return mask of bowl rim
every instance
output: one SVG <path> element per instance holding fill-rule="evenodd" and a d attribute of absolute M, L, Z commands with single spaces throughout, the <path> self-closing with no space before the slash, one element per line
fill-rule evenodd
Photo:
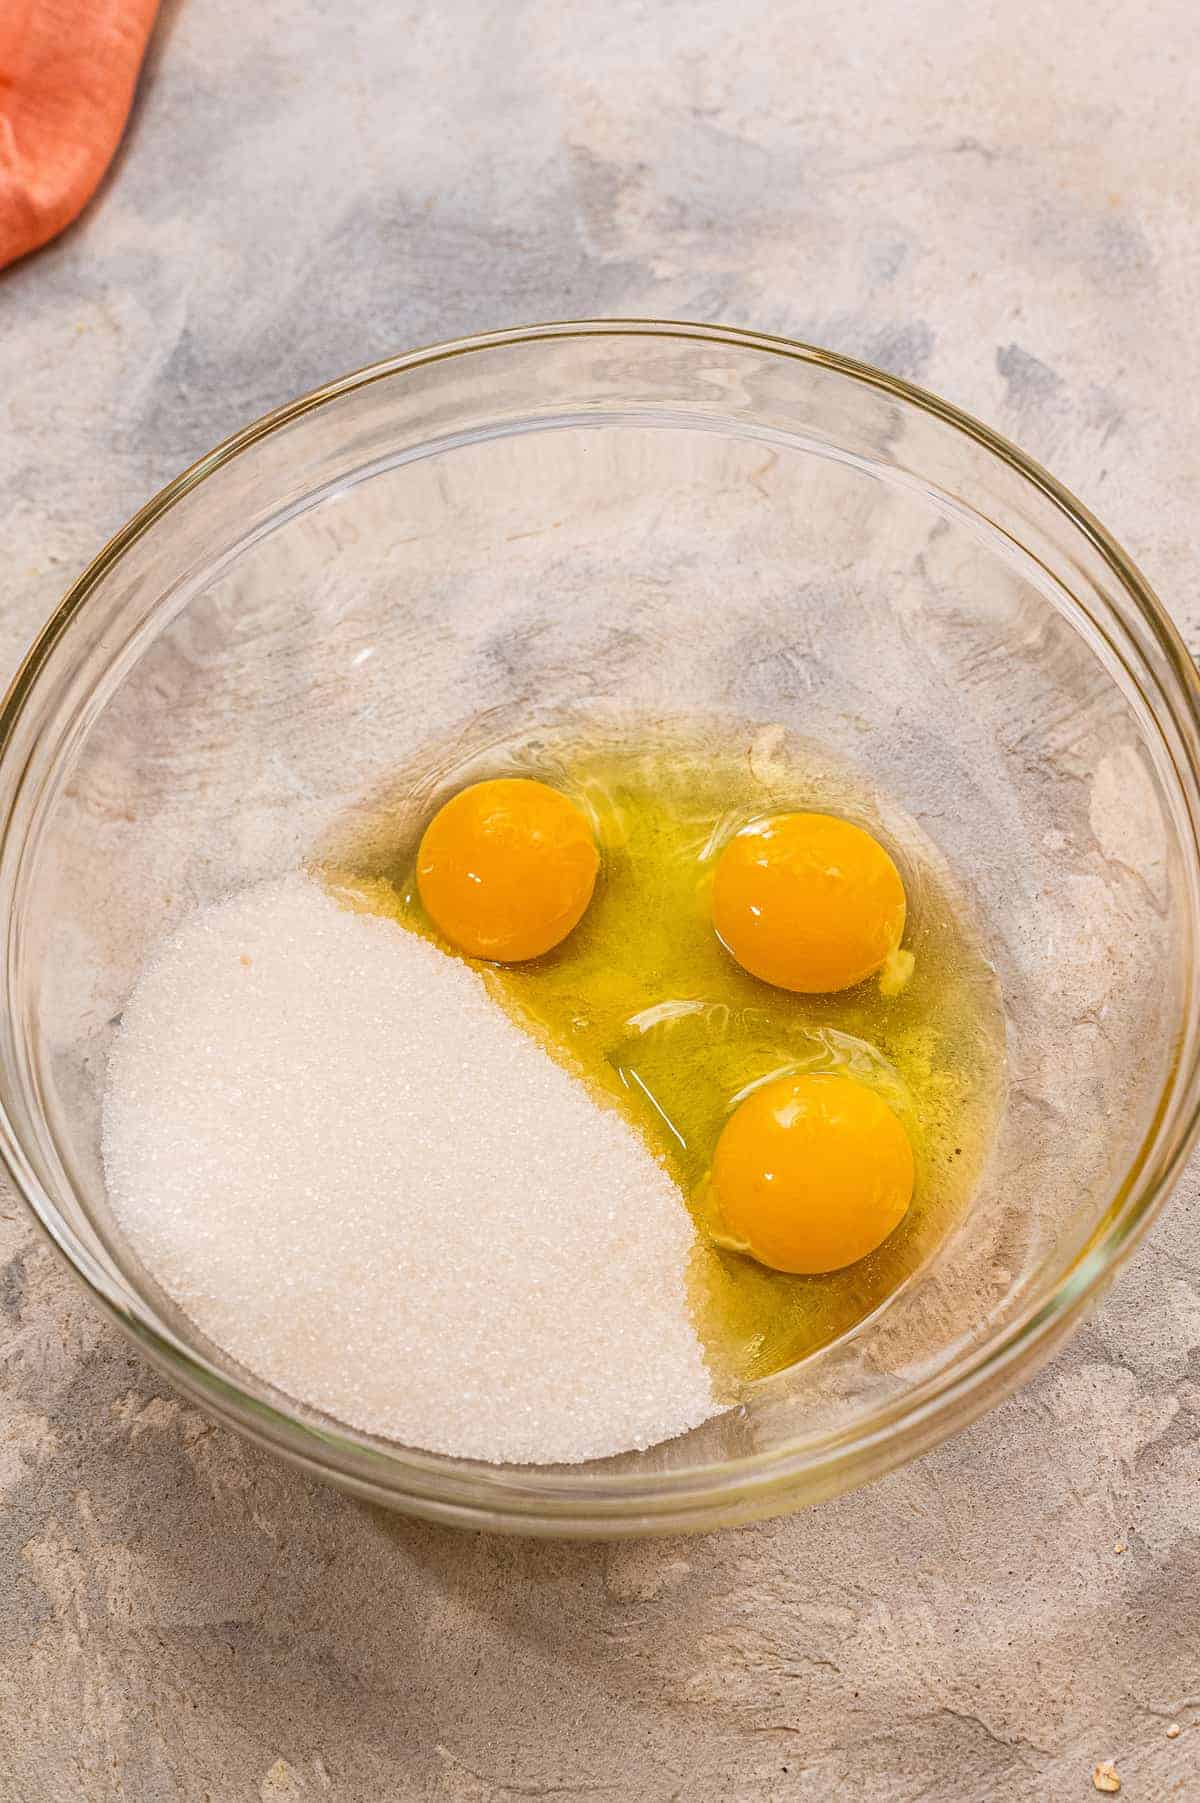
<path fill-rule="evenodd" d="M 1190 1043 L 1175 1050 L 1153 1119 L 1085 1248 L 1046 1298 L 1026 1305 L 998 1335 L 982 1338 L 962 1360 L 904 1390 L 849 1428 L 793 1438 L 774 1450 L 662 1472 L 613 1474 L 588 1465 L 554 1476 L 552 1494 L 533 1493 L 538 1467 L 485 1467 L 395 1446 L 381 1459 L 367 1437 L 342 1439 L 230 1379 L 145 1310 L 116 1299 L 99 1265 L 64 1220 L 25 1157 L 9 1108 L 10 1071 L 0 1067 L 0 1159 L 34 1220 L 104 1312 L 201 1406 L 287 1458 L 363 1497 L 465 1525 L 579 1535 L 702 1529 L 776 1512 L 868 1479 L 946 1438 L 1034 1371 L 1128 1257 L 1173 1189 L 1200 1129 L 1200 1030 L 1192 1028 Z M 374 361 L 272 410 L 223 440 L 158 491 L 107 542 L 65 593 L 18 666 L 0 703 L 0 844 L 8 838 L 17 783 L 7 765 L 15 733 L 56 644 L 112 567 L 185 496 L 252 446 L 308 413 L 371 384 L 457 358 L 537 341 L 623 336 L 698 340 L 802 362 L 901 400 L 973 441 L 1032 485 L 1085 536 L 1111 573 L 1162 660 L 1154 716 L 1165 702 L 1184 758 L 1170 752 L 1188 809 L 1194 875 L 1200 868 L 1200 677 L 1178 631 L 1134 561 L 1074 494 L 1017 446 L 955 405 L 904 379 L 804 341 L 701 322 L 623 317 L 556 321 L 471 335 Z"/>

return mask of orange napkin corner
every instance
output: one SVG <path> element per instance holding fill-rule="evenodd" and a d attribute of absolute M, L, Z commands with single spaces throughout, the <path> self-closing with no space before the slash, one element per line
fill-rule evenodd
<path fill-rule="evenodd" d="M 124 130 L 141 64 L 159 0 L 0 0 L 0 267 L 48 242 L 79 214 L 95 192 Z"/>

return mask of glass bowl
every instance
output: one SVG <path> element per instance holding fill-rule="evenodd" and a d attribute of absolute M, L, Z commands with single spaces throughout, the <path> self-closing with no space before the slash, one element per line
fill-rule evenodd
<path fill-rule="evenodd" d="M 1097 1297 L 1171 1188 L 1197 1126 L 1198 679 L 1171 625 L 1129 558 L 1071 496 L 1020 452 L 951 407 L 897 379 L 807 346 L 716 327 L 616 320 L 515 330 L 436 347 L 361 370 L 248 427 L 172 483 L 120 532 L 69 592 L 12 684 L 0 726 L 0 894 L 7 923 L 0 1009 L 0 1136 L 15 1185 L 91 1294 L 191 1400 L 278 1452 L 361 1496 L 448 1522 L 545 1534 L 606 1535 L 701 1529 L 792 1508 L 872 1478 L 963 1425 L 1035 1369 Z M 97 1130 L 108 1043 L 144 953 L 187 909 L 295 865 L 422 748 L 603 709 L 784 726 L 821 743 L 920 823 L 967 887 L 1006 1000 L 1008 1090 L 991 1160 L 968 1214 L 925 1266 L 856 1331 L 753 1389 L 724 1417 L 651 1451 L 577 1468 L 490 1467 L 372 1440 L 275 1392 L 203 1340 L 124 1248 L 106 1206 Z"/>

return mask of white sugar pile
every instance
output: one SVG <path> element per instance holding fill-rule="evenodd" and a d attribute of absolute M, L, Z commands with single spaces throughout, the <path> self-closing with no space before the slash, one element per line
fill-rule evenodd
<path fill-rule="evenodd" d="M 111 1204 L 135 1252 L 210 1339 L 280 1389 L 366 1431 L 432 1450 L 502 1462 L 575 1462 L 647 1446 L 699 1424 L 717 1409 L 684 1289 L 694 1230 L 678 1192 L 629 1125 L 593 1098 L 500 1011 L 473 972 L 388 920 L 347 911 L 316 884 L 297 875 L 195 914 L 146 967 L 129 1002 L 112 1052 L 104 1114 L 104 1152 Z"/>

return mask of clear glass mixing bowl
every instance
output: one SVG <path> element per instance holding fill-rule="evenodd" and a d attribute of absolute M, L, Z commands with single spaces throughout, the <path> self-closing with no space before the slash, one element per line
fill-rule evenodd
<path fill-rule="evenodd" d="M 476 1527 L 581 1535 L 707 1528 L 827 1497 L 920 1452 L 988 1406 L 1043 1359 L 1098 1294 L 1168 1191 L 1194 1134 L 1197 1106 L 1198 711 L 1196 674 L 1160 606 L 1122 550 L 1053 479 L 983 427 L 901 381 L 806 346 L 708 326 L 616 321 L 523 329 L 441 346 L 362 370 L 251 426 L 180 477 L 123 529 L 70 591 L 16 678 L 0 718 L 0 898 L 8 927 L 0 982 L 0 1133 L 9 1170 L 31 1209 L 92 1294 L 190 1398 L 263 1443 L 364 1497 Z M 1006 997 L 1009 1087 L 995 1152 L 969 1213 L 929 1265 L 856 1332 L 752 1391 L 743 1406 L 690 1435 L 643 1453 L 575 1469 L 492 1468 L 371 1440 L 272 1391 L 204 1341 L 124 1249 L 106 1206 L 98 1142 L 99 1101 L 113 1024 L 148 947 L 191 906 L 295 864 L 425 744 L 604 707 L 781 724 L 825 744 L 917 820 L 967 883 Z"/>

